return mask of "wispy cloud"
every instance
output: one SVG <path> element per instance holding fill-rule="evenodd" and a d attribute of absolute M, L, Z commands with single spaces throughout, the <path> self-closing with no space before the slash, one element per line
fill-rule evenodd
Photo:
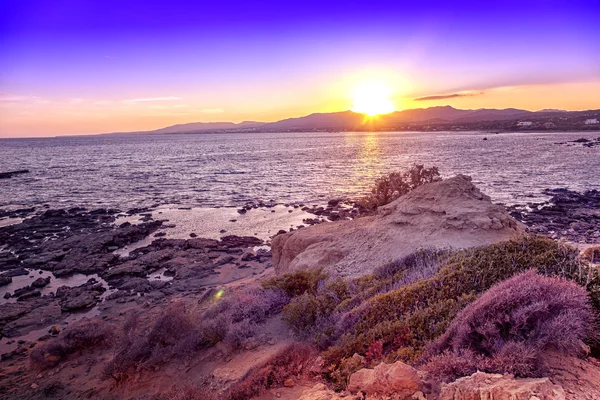
<path fill-rule="evenodd" d="M 29 100 L 34 99 L 34 97 L 30 96 L 0 96 L 0 102 L 21 102 Z"/>
<path fill-rule="evenodd" d="M 482 95 L 485 92 L 462 92 L 460 93 L 456 93 L 441 95 L 436 95 L 426 96 L 414 99 L 416 100 L 414 101 L 424 101 L 439 100 L 455 98 L 464 97 L 469 97 Z"/>
<path fill-rule="evenodd" d="M 223 113 L 224 111 L 225 110 L 218 108 L 214 108 L 216 109 L 201 109 L 200 112 L 203 113 Z"/>
<path fill-rule="evenodd" d="M 169 101 L 173 101 L 182 100 L 182 98 L 173 96 L 168 96 L 164 97 L 155 97 L 141 98 L 137 98 L 125 100 L 125 102 L 135 103 L 142 102 L 154 102 Z"/>

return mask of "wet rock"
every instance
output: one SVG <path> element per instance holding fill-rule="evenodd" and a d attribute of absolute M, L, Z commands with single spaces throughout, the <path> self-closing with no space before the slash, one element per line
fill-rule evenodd
<path fill-rule="evenodd" d="M 50 277 L 42 278 L 40 277 L 31 283 L 31 287 L 36 288 L 42 288 L 46 286 L 50 283 L 51 279 Z"/>
<path fill-rule="evenodd" d="M 99 297 L 106 289 L 98 282 L 92 278 L 82 285 L 75 287 L 62 286 L 57 289 L 56 296 L 59 300 L 62 311 L 71 311 L 89 308 L 95 306 L 100 299 Z"/>
<path fill-rule="evenodd" d="M 32 298 L 37 297 L 41 297 L 41 292 L 38 290 L 32 290 L 18 296 L 17 301 L 23 301 Z"/>
<path fill-rule="evenodd" d="M 16 267 L 20 262 L 20 261 L 14 254 L 7 252 L 2 252 L 4 253 L 0 253 L 0 270 L 7 270 Z"/>
<path fill-rule="evenodd" d="M 259 246 L 263 244 L 263 242 L 261 239 L 251 236 L 241 236 L 229 235 L 223 237 L 220 239 L 221 243 L 228 248 L 239 248 Z"/>
<path fill-rule="evenodd" d="M 543 192 L 553 197 L 547 202 L 527 205 L 532 209 L 528 209 L 523 206 L 515 206 L 509 207 L 511 215 L 525 224 L 529 232 L 541 234 L 557 239 L 564 239 L 575 242 L 586 243 L 600 243 L 600 238 L 597 234 L 600 230 L 600 191 L 592 190 L 581 193 L 563 189 L 550 189 Z"/>
<path fill-rule="evenodd" d="M 21 288 L 15 290 L 13 294 L 14 294 L 15 297 L 18 297 L 23 295 L 34 290 L 34 288 L 29 285 L 28 285 Z"/>
<path fill-rule="evenodd" d="M 24 330 L 36 329 L 47 325 L 53 323 L 61 318 L 61 308 L 56 300 L 45 296 L 41 298 L 37 297 L 14 303 L 8 303 L 0 305 L 0 327 L 2 330 L 2 335 L 8 337 L 13 337 L 20 336 Z"/>
<path fill-rule="evenodd" d="M 25 174 L 29 173 L 30 171 L 26 169 L 24 170 L 18 170 L 6 172 L 0 172 L 0 179 L 8 179 L 18 175 Z"/>
<path fill-rule="evenodd" d="M 187 243 L 187 247 L 197 249 L 211 249 L 218 248 L 220 243 L 216 240 L 212 239 L 198 238 L 193 238 L 195 239 L 188 240 Z"/>
<path fill-rule="evenodd" d="M 24 276 L 29 274 L 28 270 L 24 268 L 20 267 L 22 268 L 16 268 L 5 272 L 1 274 L 0 273 L 0 277 L 9 277 Z"/>

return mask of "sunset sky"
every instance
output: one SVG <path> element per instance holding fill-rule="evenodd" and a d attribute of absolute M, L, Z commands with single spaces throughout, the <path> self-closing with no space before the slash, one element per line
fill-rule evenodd
<path fill-rule="evenodd" d="M 39 136 L 145 130 L 188 122 L 260 120 L 270 121 L 317 112 L 341 111 L 352 108 L 352 92 L 364 82 L 378 82 L 388 87 L 396 110 L 444 105 L 460 108 L 521 108 L 531 110 L 554 108 L 573 110 L 600 108 L 600 2 L 594 1 L 344 1 L 158 1 L 52 1 L 0 0 L 0 137 Z"/>

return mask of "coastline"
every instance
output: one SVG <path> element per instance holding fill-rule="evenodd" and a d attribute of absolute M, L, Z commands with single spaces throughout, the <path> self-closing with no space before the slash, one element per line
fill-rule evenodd
<path fill-rule="evenodd" d="M 0 265 L 3 273 L 17 273 L 7 288 L 14 293 L 0 305 L 0 321 L 3 327 L 1 343 L 2 363 L 23 365 L 30 348 L 50 340 L 62 330 L 82 320 L 99 318 L 106 323 L 122 325 L 128 312 L 135 309 L 155 313 L 174 300 L 206 307 L 218 293 L 230 291 L 274 276 L 270 240 L 275 235 L 334 220 L 359 218 L 360 211 L 350 202 L 333 198 L 326 204 L 248 204 L 241 208 L 187 209 L 164 207 L 152 209 L 134 209 L 124 213 L 117 210 L 73 208 L 66 210 L 47 210 L 39 212 L 29 209 L 2 211 L 3 221 L 19 222 L 0 227 L 0 237 L 5 238 L 5 250 L 0 252 Z M 557 188 L 547 193 L 553 198 L 547 203 L 529 204 L 525 207 L 510 207 L 513 216 L 526 224 L 530 232 L 588 246 L 600 244 L 600 193 L 594 190 L 584 194 Z M 268 346 L 270 354 L 289 339 L 279 326 L 270 336 L 262 338 L 259 343 L 275 343 Z M 222 384 L 233 378 L 220 371 L 215 379 Z M 51 283 L 35 287 L 33 281 L 49 278 Z M 595 225 L 582 226 L 582 219 L 589 221 L 593 214 Z M 16 381 L 28 375 L 15 374 Z M 233 365 L 240 361 L 234 358 Z"/>

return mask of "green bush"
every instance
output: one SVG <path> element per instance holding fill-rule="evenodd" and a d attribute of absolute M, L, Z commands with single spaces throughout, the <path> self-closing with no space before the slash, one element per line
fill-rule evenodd
<path fill-rule="evenodd" d="M 342 360 L 356 353 L 365 355 L 370 345 L 377 340 L 382 340 L 387 359 L 401 359 L 405 361 L 415 361 L 421 354 L 425 345 L 443 333 L 459 311 L 496 283 L 504 280 L 522 271 L 534 268 L 545 275 L 560 275 L 584 285 L 589 275 L 587 269 L 578 259 L 576 250 L 547 238 L 532 236 L 525 236 L 518 239 L 454 253 L 445 261 L 445 265 L 433 276 L 374 296 L 360 303 L 351 299 L 346 301 L 343 306 L 353 305 L 338 324 L 340 338 L 324 354 L 326 361 L 333 366 L 339 366 Z M 394 343 L 398 329 L 410 329 L 410 334 L 403 344 Z M 372 290 L 367 286 L 358 296 L 364 296 L 364 291 Z M 379 285 L 376 280 L 370 280 L 375 285 Z"/>
<path fill-rule="evenodd" d="M 308 292 L 315 295 L 317 291 L 317 286 L 319 282 L 327 278 L 327 274 L 323 273 L 322 268 L 316 268 L 314 269 L 303 270 L 293 273 L 284 275 L 267 280 L 262 283 L 263 289 L 276 288 L 284 291 L 289 297 L 295 297 Z"/>

